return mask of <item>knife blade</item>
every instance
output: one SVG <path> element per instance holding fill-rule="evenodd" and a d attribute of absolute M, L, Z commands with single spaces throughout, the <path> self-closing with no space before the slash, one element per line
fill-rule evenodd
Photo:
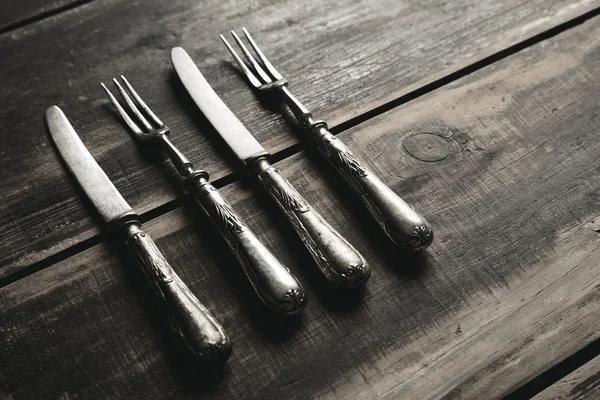
<path fill-rule="evenodd" d="M 184 49 L 175 47 L 172 51 L 172 58 L 173 64 L 186 89 L 194 101 L 213 126 L 219 133 L 238 158 L 245 164 L 251 161 L 269 154 L 223 102 L 202 75 L 193 61 Z"/>
<path fill-rule="evenodd" d="M 96 162 L 85 146 L 60 108 L 52 105 L 46 112 L 46 119 L 52 139 L 67 166 L 105 221 L 109 223 L 128 214 L 134 214 L 133 210 L 127 203 L 104 172 Z"/>
<path fill-rule="evenodd" d="M 186 349 L 196 356 L 203 363 L 226 360 L 231 352 L 231 343 L 223 329 L 215 319 L 187 287 L 168 263 L 148 234 L 143 231 L 137 215 L 124 199 L 91 155 L 60 108 L 52 105 L 46 112 L 46 121 L 52 138 L 59 153 L 67 166 L 105 221 L 119 229 L 127 245 L 136 254 L 138 262 L 159 300 L 163 302 L 171 327 Z"/>
<path fill-rule="evenodd" d="M 171 57 L 174 68 L 195 103 L 243 164 L 253 170 L 261 184 L 283 212 L 289 221 L 327 280 L 336 285 L 343 287 L 356 287 L 362 285 L 369 279 L 371 272 L 370 268 L 361 254 L 312 207 L 268 160 L 269 154 L 243 125 L 215 92 L 184 49 L 178 47 L 171 50 Z"/>

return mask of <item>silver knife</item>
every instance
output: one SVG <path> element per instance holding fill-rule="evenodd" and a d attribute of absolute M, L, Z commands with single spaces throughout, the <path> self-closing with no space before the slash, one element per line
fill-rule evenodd
<path fill-rule="evenodd" d="M 287 217 L 321 271 L 328 281 L 342 287 L 358 287 L 367 281 L 371 273 L 370 267 L 360 253 L 329 224 L 294 188 L 269 161 L 270 154 L 262 147 L 213 90 L 184 49 L 177 47 L 172 50 L 171 56 L 174 67 L 183 84 L 199 108 L 242 163 L 256 174 L 259 181 Z"/>
<path fill-rule="evenodd" d="M 177 336 L 181 338 L 184 346 L 204 363 L 216 361 L 225 361 L 231 353 L 231 342 L 221 326 L 187 287 L 164 258 L 149 235 L 143 231 L 137 215 L 124 199 L 86 148 L 62 111 L 58 106 L 50 106 L 45 115 L 50 134 L 57 148 L 68 168 L 105 221 L 112 227 L 118 229 L 123 236 L 128 247 L 136 254 L 139 264 L 157 296 L 165 305 L 171 327 Z"/>

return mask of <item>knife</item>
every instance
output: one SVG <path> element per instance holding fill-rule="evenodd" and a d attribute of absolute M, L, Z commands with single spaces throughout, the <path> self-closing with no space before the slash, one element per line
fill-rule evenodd
<path fill-rule="evenodd" d="M 360 253 L 329 224 L 295 189 L 280 172 L 269 161 L 270 154 L 265 150 L 218 96 L 208 83 L 184 49 L 177 47 L 172 50 L 171 57 L 175 69 L 183 84 L 199 108 L 242 163 L 256 174 L 259 181 L 286 216 L 310 253 L 322 273 L 329 282 L 342 287 L 358 287 L 367 281 L 371 273 L 370 267 Z"/>
<path fill-rule="evenodd" d="M 202 362 L 225 361 L 231 353 L 231 342 L 222 327 L 187 287 L 164 258 L 149 235 L 142 230 L 138 216 L 127 203 L 86 148 L 62 111 L 58 106 L 50 106 L 45 115 L 50 134 L 57 148 L 68 168 L 105 221 L 121 233 L 127 245 L 136 254 L 138 262 L 159 300 L 164 303 L 170 324 L 175 334 L 181 339 L 185 347 Z"/>

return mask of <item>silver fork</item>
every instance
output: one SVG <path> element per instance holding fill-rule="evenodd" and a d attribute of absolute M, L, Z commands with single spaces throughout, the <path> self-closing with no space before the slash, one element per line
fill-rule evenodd
<path fill-rule="evenodd" d="M 288 82 L 273 66 L 262 52 L 246 29 L 242 28 L 246 38 L 262 63 L 258 62 L 235 32 L 230 32 L 249 62 L 248 66 L 239 56 L 222 34 L 220 37 L 253 87 L 260 91 L 273 90 L 280 95 L 291 110 L 300 124 L 305 130 L 309 139 L 313 142 L 321 153 L 357 194 L 388 237 L 398 246 L 407 250 L 421 250 L 430 245 L 433 240 L 433 231 L 429 223 L 418 213 L 395 193 L 370 170 L 338 139 L 329 131 L 326 122 L 319 120 L 315 120 L 310 112 L 288 89 Z"/>
<path fill-rule="evenodd" d="M 171 142 L 168 137 L 170 131 L 149 108 L 129 83 L 125 77 L 120 77 L 127 90 L 127 92 L 116 78 L 113 81 L 131 112 L 143 127 L 139 127 L 103 83 L 101 85 L 136 139 L 142 142 L 158 145 L 167 153 L 181 175 L 185 178 L 184 183 L 185 189 L 192 194 L 230 247 L 243 269 L 257 295 L 264 304 L 273 310 L 285 314 L 296 314 L 305 307 L 307 298 L 305 290 L 289 270 L 271 253 L 245 224 L 210 182 L 208 173 L 200 169 L 194 169 L 192 164 Z M 129 91 L 134 100 L 128 95 Z"/>

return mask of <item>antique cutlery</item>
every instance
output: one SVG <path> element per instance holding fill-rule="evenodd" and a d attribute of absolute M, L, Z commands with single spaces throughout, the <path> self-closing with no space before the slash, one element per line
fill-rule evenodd
<path fill-rule="evenodd" d="M 253 288 L 262 302 L 272 310 L 285 314 L 295 314 L 305 308 L 307 298 L 305 290 L 291 273 L 260 241 L 209 181 L 209 173 L 200 169 L 194 169 L 192 164 L 172 143 L 168 137 L 170 131 L 149 108 L 129 83 L 125 77 L 121 75 L 121 80 L 135 101 L 134 102 L 116 78 L 113 81 L 127 104 L 130 111 L 143 126 L 141 129 L 132 119 L 104 84 L 101 85 L 137 140 L 159 146 L 166 152 L 184 180 L 184 188 L 191 193 L 225 240 L 241 265 Z"/>
<path fill-rule="evenodd" d="M 136 254 L 138 262 L 159 300 L 164 303 L 170 324 L 175 334 L 181 339 L 185 347 L 203 362 L 225 361 L 231 353 L 231 342 L 221 326 L 187 287 L 168 263 L 148 234 L 143 231 L 138 216 L 127 203 L 86 148 L 62 111 L 57 105 L 48 108 L 45 115 L 51 136 L 66 165 L 103 218 L 111 228 L 118 230 L 122 235 L 128 247 Z"/>
<path fill-rule="evenodd" d="M 272 90 L 280 95 L 291 110 L 299 123 L 305 130 L 309 139 L 357 194 L 388 237 L 398 246 L 404 249 L 417 251 L 426 248 L 433 240 L 433 230 L 428 222 L 378 178 L 374 173 L 361 163 L 347 147 L 328 130 L 327 124 L 323 121 L 314 119 L 309 111 L 288 89 L 288 81 L 282 77 L 261 51 L 247 30 L 242 28 L 246 38 L 262 62 L 264 69 L 256 60 L 235 32 L 231 31 L 235 40 L 250 63 L 251 67 L 246 64 L 222 35 L 220 37 L 253 87 L 261 91 Z"/>
<path fill-rule="evenodd" d="M 257 175 L 259 181 L 287 217 L 307 248 L 323 274 L 330 282 L 343 287 L 357 287 L 367 281 L 371 273 L 370 268 L 362 256 L 332 227 L 306 201 L 268 160 L 270 155 L 255 139 L 229 109 L 209 85 L 187 53 L 181 48 L 173 48 L 171 55 L 172 61 L 176 71 L 193 100 L 239 159 Z"/>

